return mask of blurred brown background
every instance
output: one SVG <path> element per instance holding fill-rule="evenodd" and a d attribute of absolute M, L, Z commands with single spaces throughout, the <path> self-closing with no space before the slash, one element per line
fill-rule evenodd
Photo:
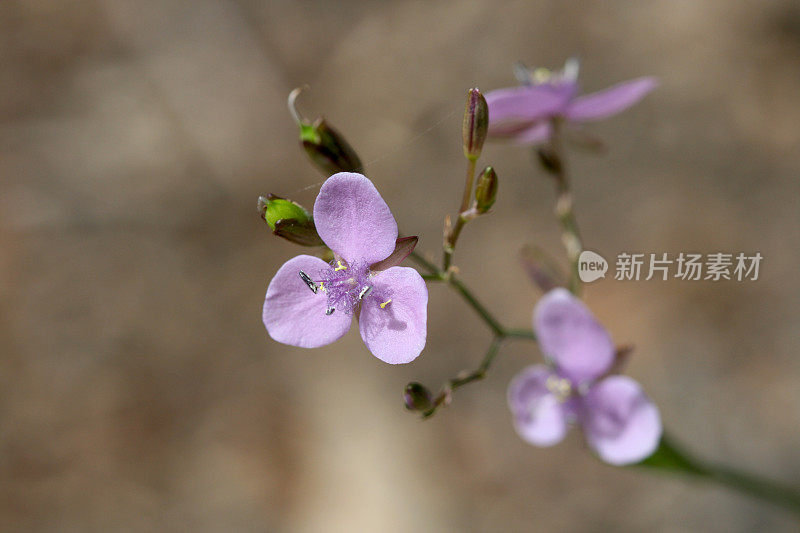
<path fill-rule="evenodd" d="M 0 14 L 0 530 L 9 532 L 158 531 L 796 531 L 797 524 L 784 512 L 717 488 L 600 464 L 587 453 L 577 433 L 555 449 L 533 449 L 515 435 L 505 403 L 505 386 L 516 371 L 540 358 L 533 345 L 509 344 L 486 381 L 458 392 L 453 405 L 425 424 L 403 410 L 400 392 L 414 378 L 433 386 L 480 359 L 490 333 L 446 287 L 430 286 L 429 341 L 421 359 L 400 368 L 382 364 L 368 353 L 355 330 L 331 347 L 308 352 L 269 340 L 260 319 L 264 291 L 276 269 L 299 250 L 271 236 L 254 209 L 258 194 L 278 193 L 311 205 L 322 179 L 301 154 L 284 98 L 295 85 L 311 84 L 300 105 L 310 117 L 323 112 L 353 143 L 404 230 L 421 235 L 419 250 L 438 257 L 442 217 L 459 203 L 463 167 L 459 120 L 467 87 L 487 89 L 513 85 L 512 62 L 558 67 L 569 55 L 580 55 L 585 91 L 644 74 L 659 76 L 662 87 L 629 112 L 590 128 L 610 144 L 608 155 L 571 154 L 578 214 L 588 246 L 611 258 L 620 252 L 761 252 L 765 259 L 758 282 L 598 282 L 588 288 L 588 301 L 618 340 L 638 346 L 628 370 L 656 401 L 675 437 L 700 453 L 800 485 L 799 234 L 800 114 L 800 5 L 796 2 L 360 2 L 221 0 L 122 1 L 3 0 Z M 493 144 L 481 160 L 495 165 L 502 181 L 496 211 L 466 228 L 456 258 L 464 277 L 508 325 L 527 326 L 538 293 L 525 279 L 515 256 L 523 242 L 536 242 L 560 254 L 550 185 L 530 164 L 527 150 Z"/>

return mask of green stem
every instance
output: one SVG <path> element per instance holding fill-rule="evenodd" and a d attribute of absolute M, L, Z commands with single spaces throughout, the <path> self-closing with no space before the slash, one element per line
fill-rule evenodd
<path fill-rule="evenodd" d="M 505 336 L 505 329 L 480 301 L 473 295 L 466 285 L 454 276 L 450 275 L 448 279 L 449 285 L 455 289 L 462 297 L 475 311 L 492 330 L 496 336 Z"/>
<path fill-rule="evenodd" d="M 578 268 L 579 255 L 583 249 L 583 244 L 573 207 L 573 200 L 570 182 L 566 167 L 566 160 L 560 137 L 560 120 L 552 120 L 552 133 L 549 146 L 549 151 L 546 155 L 547 163 L 544 168 L 555 178 L 557 197 L 555 207 L 555 212 L 562 229 L 562 239 L 570 265 L 569 290 L 577 295 L 581 292 L 581 285 Z"/>
<path fill-rule="evenodd" d="M 637 466 L 692 476 L 722 485 L 746 495 L 780 506 L 800 516 L 800 490 L 759 476 L 722 465 L 704 461 L 692 456 L 674 443 L 672 439 L 665 434 L 662 438 L 658 448 L 654 454 Z"/>
<path fill-rule="evenodd" d="M 535 341 L 536 337 L 533 331 L 529 330 L 521 329 L 506 329 L 504 332 L 504 336 L 508 338 L 528 339 L 529 340 Z"/>
<path fill-rule="evenodd" d="M 466 212 L 470 206 L 472 189 L 476 167 L 476 159 L 468 158 L 468 160 L 464 192 L 459 213 Z"/>
<path fill-rule="evenodd" d="M 494 335 L 488 350 L 478 367 L 472 371 L 464 372 L 446 382 L 432 401 L 431 407 L 422 414 L 423 418 L 429 418 L 441 407 L 449 404 L 453 391 L 469 383 L 483 379 L 498 353 L 502 342 L 507 339 L 537 340 L 534 332 L 530 330 L 505 328 L 475 296 L 467 286 L 450 272 L 440 270 L 432 263 L 416 252 L 412 252 L 409 257 L 429 273 L 423 274 L 424 279 L 432 281 L 441 281 L 446 283 L 459 293 L 462 297 L 478 315 L 490 328 Z"/>
<path fill-rule="evenodd" d="M 477 298 L 466 285 L 453 274 L 439 269 L 432 263 L 420 255 L 416 252 L 412 252 L 409 257 L 418 264 L 430 272 L 423 278 L 433 281 L 441 281 L 445 282 L 458 292 L 462 297 L 473 309 L 490 328 L 496 336 L 506 336 L 506 330 L 500 323 L 491 313 Z"/>
<path fill-rule="evenodd" d="M 472 198 L 472 188 L 474 181 L 476 166 L 476 159 L 468 158 L 465 185 L 461 205 L 454 226 L 445 228 L 445 234 L 443 244 L 443 263 L 442 270 L 446 272 L 450 269 L 452 258 L 458 238 L 463 227 L 469 219 L 471 198 Z"/>
<path fill-rule="evenodd" d="M 478 367 L 472 371 L 462 373 L 446 382 L 441 388 L 436 397 L 432 399 L 431 407 L 422 414 L 423 419 L 429 418 L 435 414 L 439 407 L 448 405 L 451 400 L 453 391 L 465 385 L 475 381 L 482 380 L 485 376 L 494 359 L 499 352 L 500 345 L 504 336 L 494 336 L 487 352 Z"/>

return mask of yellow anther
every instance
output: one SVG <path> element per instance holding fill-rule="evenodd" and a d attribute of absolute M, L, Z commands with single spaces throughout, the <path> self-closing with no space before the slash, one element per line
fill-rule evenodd
<path fill-rule="evenodd" d="M 546 68 L 541 67 L 537 68 L 533 71 L 533 78 L 536 83 L 543 83 L 548 81 L 552 76 L 552 72 Z"/>
<path fill-rule="evenodd" d="M 347 266 L 343 264 L 342 264 L 341 260 L 337 260 L 337 267 L 335 267 L 334 271 L 346 270 L 347 268 Z"/>
<path fill-rule="evenodd" d="M 319 285 L 319 289 L 325 291 L 324 284 L 324 282 L 320 282 Z"/>
<path fill-rule="evenodd" d="M 547 378 L 546 385 L 547 389 L 561 402 L 565 401 L 572 394 L 572 388 L 571 384 L 568 380 L 551 375 Z"/>
<path fill-rule="evenodd" d="M 390 299 L 384 302 L 379 304 L 380 306 L 380 308 L 384 309 L 392 300 L 393 299 Z"/>

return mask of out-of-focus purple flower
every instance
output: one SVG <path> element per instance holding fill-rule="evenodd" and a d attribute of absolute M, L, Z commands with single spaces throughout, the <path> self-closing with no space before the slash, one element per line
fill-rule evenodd
<path fill-rule="evenodd" d="M 335 253 L 335 260 L 329 264 L 316 257 L 300 255 L 286 262 L 278 271 L 269 284 L 263 309 L 263 321 L 270 336 L 276 341 L 293 346 L 312 348 L 323 346 L 338 340 L 349 330 L 354 313 L 358 318 L 361 336 L 371 353 L 383 361 L 393 364 L 407 363 L 415 359 L 425 346 L 428 296 L 427 287 L 418 272 L 412 268 L 387 265 L 400 261 L 386 261 L 395 252 L 398 232 L 397 224 L 388 207 L 370 180 L 361 174 L 341 172 L 329 177 L 322 186 L 314 206 L 313 216 L 320 238 Z"/>
<path fill-rule="evenodd" d="M 517 432 L 525 441 L 538 446 L 550 446 L 562 441 L 571 423 L 580 425 L 588 443 L 603 461 L 616 465 L 631 464 L 644 459 L 654 452 L 660 440 L 662 427 L 659 411 L 643 392 L 639 384 L 628 376 L 612 375 L 605 377 L 614 362 L 615 349 L 609 334 L 580 300 L 563 288 L 557 288 L 546 294 L 536 306 L 533 322 L 540 346 L 550 365 L 536 365 L 526 368 L 513 379 L 508 389 L 508 400 Z"/>
<path fill-rule="evenodd" d="M 537 69 L 531 73 L 526 69 L 519 69 L 522 86 L 495 90 L 484 95 L 489 107 L 489 138 L 508 139 L 519 145 L 535 145 L 545 143 L 551 136 L 553 119 L 561 119 L 568 123 L 575 124 L 603 119 L 614 115 L 635 104 L 658 85 L 654 77 L 642 77 L 622 82 L 599 92 L 578 96 L 578 61 L 571 58 L 561 72 L 551 72 L 544 69 Z"/>

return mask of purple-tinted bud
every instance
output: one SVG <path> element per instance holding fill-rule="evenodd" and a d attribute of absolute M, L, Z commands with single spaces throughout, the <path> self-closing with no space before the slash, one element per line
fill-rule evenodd
<path fill-rule="evenodd" d="M 396 239 L 395 250 L 386 258 L 370 266 L 370 272 L 379 272 L 400 264 L 407 257 L 412 253 L 419 239 L 418 236 L 410 236 Z"/>
<path fill-rule="evenodd" d="M 294 201 L 271 194 L 265 197 L 258 197 L 258 209 L 261 216 L 267 223 L 274 234 L 300 245 L 307 246 L 320 246 L 324 245 L 317 232 L 313 220 L 308 211 Z"/>
<path fill-rule="evenodd" d="M 411 382 L 405 387 L 404 394 L 404 402 L 407 409 L 414 412 L 426 411 L 432 407 L 432 396 L 429 390 L 421 384 L 417 382 Z"/>
<path fill-rule="evenodd" d="M 498 184 L 497 174 L 491 166 L 487 166 L 482 172 L 478 179 L 475 192 L 476 208 L 479 214 L 486 213 L 492 206 L 496 199 Z"/>
<path fill-rule="evenodd" d="M 467 158 L 473 161 L 479 157 L 485 140 L 487 135 L 489 122 L 489 111 L 487 103 L 484 97 L 477 88 L 472 88 L 468 92 L 462 127 L 463 147 L 464 153 Z"/>
<path fill-rule="evenodd" d="M 531 280 L 543 293 L 547 293 L 557 287 L 566 287 L 568 284 L 567 280 L 557 262 L 555 261 L 540 248 L 532 245 L 526 245 L 522 250 L 520 254 L 520 259 L 523 267 Z"/>

